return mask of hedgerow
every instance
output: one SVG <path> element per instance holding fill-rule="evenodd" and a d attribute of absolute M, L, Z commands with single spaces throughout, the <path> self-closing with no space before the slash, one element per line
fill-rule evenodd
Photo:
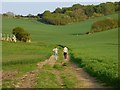
<path fill-rule="evenodd" d="M 105 31 L 108 30 L 119 27 L 120 26 L 119 21 L 118 19 L 107 18 L 107 19 L 101 21 L 97 21 L 93 23 L 91 30 L 92 33 L 97 32 Z"/>

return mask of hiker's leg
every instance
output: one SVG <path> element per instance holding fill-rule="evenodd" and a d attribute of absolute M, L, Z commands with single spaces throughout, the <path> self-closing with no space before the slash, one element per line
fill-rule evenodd
<path fill-rule="evenodd" d="M 65 58 L 65 51 L 64 53 L 64 60 Z"/>
<path fill-rule="evenodd" d="M 67 59 L 67 53 L 64 52 L 64 59 Z"/>
<path fill-rule="evenodd" d="M 57 60 L 58 56 L 57 57 L 57 52 L 55 55 L 55 60 Z"/>
<path fill-rule="evenodd" d="M 67 59 L 67 54 L 66 52 L 65 59 Z"/>
<path fill-rule="evenodd" d="M 56 59 L 57 61 L 58 57 L 56 54 Z"/>
<path fill-rule="evenodd" d="M 54 59 L 56 59 L 56 54 L 54 52 Z"/>
<path fill-rule="evenodd" d="M 65 60 L 66 58 L 66 52 L 65 54 Z"/>

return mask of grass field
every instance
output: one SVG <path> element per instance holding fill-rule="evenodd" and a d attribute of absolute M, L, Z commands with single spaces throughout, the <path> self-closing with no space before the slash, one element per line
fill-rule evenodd
<path fill-rule="evenodd" d="M 17 42 L 18 43 L 3 42 L 2 45 L 3 45 L 2 52 L 3 50 L 2 55 L 2 64 L 3 72 L 7 72 L 11 72 L 10 75 L 9 73 L 8 74 L 10 77 L 4 80 L 3 82 L 5 81 L 5 83 L 3 83 L 3 88 L 4 87 L 10 86 L 8 87 L 12 86 L 10 85 L 11 83 L 8 84 L 9 81 L 14 81 L 15 83 L 15 77 L 18 77 L 24 74 L 25 73 L 30 71 L 36 69 L 36 63 L 44 60 L 50 57 L 51 53 L 51 49 L 50 51 L 51 46 L 50 45 L 46 45 L 43 43 L 33 43 L 33 44 Z M 11 78 L 11 73 L 12 73 L 16 73 L 16 75 Z"/>
<path fill-rule="evenodd" d="M 2 55 L 3 61 L 3 70 L 6 71 L 18 71 L 22 74 L 25 72 L 32 70 L 30 69 L 35 69 L 35 63 L 42 61 L 46 59 L 52 54 L 52 50 L 54 46 L 59 45 L 65 45 L 67 46 L 72 50 L 70 51 L 72 60 L 76 62 L 79 62 L 82 67 L 88 72 L 92 75 L 95 76 L 102 81 L 107 83 L 111 85 L 112 84 L 117 84 L 118 78 L 118 30 L 117 28 L 112 30 L 96 33 L 87 35 L 74 35 L 72 34 L 80 33 L 84 33 L 90 31 L 92 23 L 99 20 L 102 20 L 109 17 L 114 18 L 118 18 L 118 14 L 114 14 L 112 15 L 90 19 L 88 20 L 64 26 L 57 26 L 44 24 L 35 20 L 23 19 L 7 18 L 3 18 L 3 28 L 2 32 L 7 34 L 11 34 L 12 33 L 12 29 L 18 26 L 22 27 L 27 31 L 31 33 L 32 37 L 32 43 L 23 43 L 19 42 L 15 43 L 3 42 L 3 50 Z M 4 83 L 11 80 L 11 77 L 9 80 L 3 81 L 3 86 L 3 87 L 7 87 L 8 84 Z"/>
<path fill-rule="evenodd" d="M 96 33 L 96 34 L 92 36 L 92 34 L 89 38 L 89 42 L 88 40 L 83 40 L 88 42 L 83 42 L 83 44 L 80 44 L 79 48 L 76 44 L 72 50 L 74 50 L 71 52 L 75 55 L 73 55 L 73 60 L 76 60 L 77 63 L 82 63 L 79 65 L 86 69 L 90 74 L 91 72 L 91 75 L 96 76 L 100 79 L 106 82 L 114 84 L 114 85 L 118 83 L 118 53 L 118 40 L 117 42 L 118 34 L 118 30 L 116 29 L 113 30 L 104 32 Z M 112 80 L 114 79 L 115 81 Z"/>

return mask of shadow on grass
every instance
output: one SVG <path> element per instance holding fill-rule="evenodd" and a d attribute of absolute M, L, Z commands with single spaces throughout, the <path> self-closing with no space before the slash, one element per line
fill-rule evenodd
<path fill-rule="evenodd" d="M 43 23 L 44 24 L 51 25 L 55 25 L 53 24 L 52 24 L 42 19 L 40 19 L 36 21 Z"/>
<path fill-rule="evenodd" d="M 82 63 L 82 59 L 80 58 L 75 58 L 74 54 L 72 53 L 70 53 L 70 57 L 71 61 L 72 62 L 79 66 L 80 67 L 84 67 L 86 65 Z"/>

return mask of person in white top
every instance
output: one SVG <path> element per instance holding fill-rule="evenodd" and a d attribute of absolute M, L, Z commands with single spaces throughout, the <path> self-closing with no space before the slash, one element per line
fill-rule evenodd
<path fill-rule="evenodd" d="M 56 61 L 58 58 L 58 48 L 56 46 L 53 50 L 55 59 Z"/>
<path fill-rule="evenodd" d="M 63 51 L 64 59 L 67 59 L 68 49 L 67 47 L 64 47 Z"/>

